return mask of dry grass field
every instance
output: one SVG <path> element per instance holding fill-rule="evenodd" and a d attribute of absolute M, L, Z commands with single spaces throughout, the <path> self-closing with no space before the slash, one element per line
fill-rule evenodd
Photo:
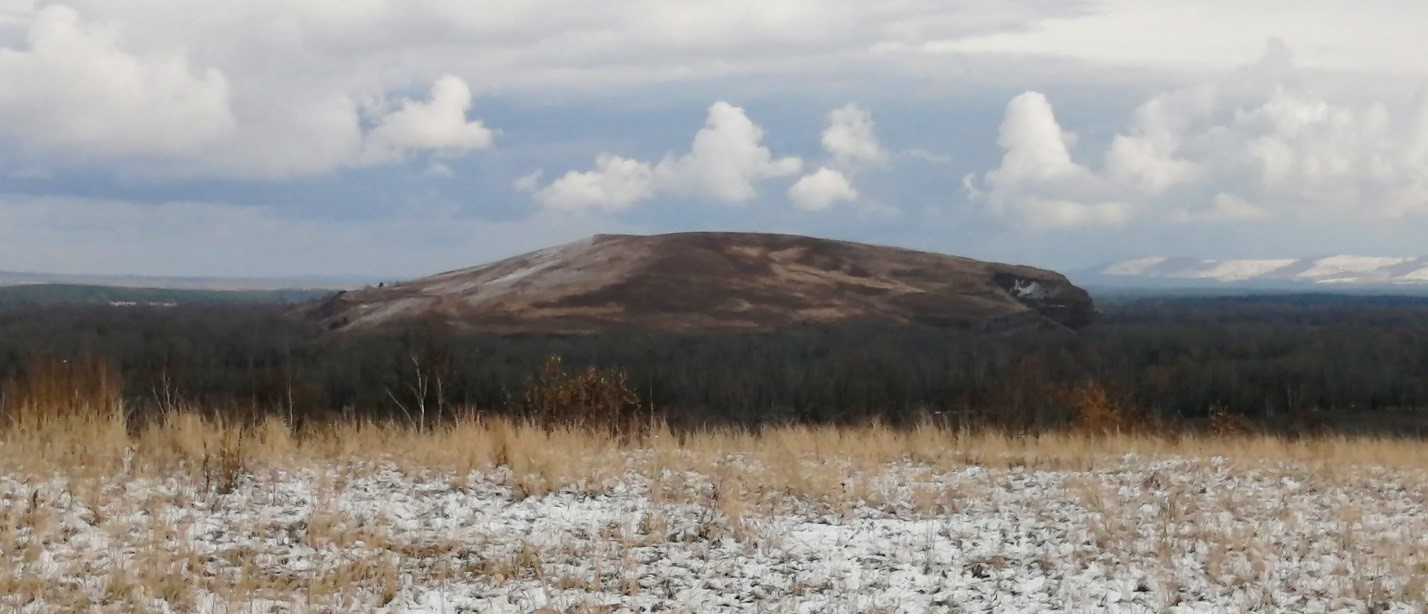
<path fill-rule="evenodd" d="M 1419 441 L 1324 438 L 1293 440 L 1247 435 L 1180 437 L 1109 432 L 1020 437 L 934 428 L 784 428 L 675 434 L 659 428 L 623 440 L 597 428 L 551 428 L 499 419 L 461 418 L 424 430 L 402 424 L 355 422 L 291 430 L 278 418 L 240 428 L 182 408 L 141 427 L 127 424 L 121 403 L 9 407 L 0 436 L 0 609 L 236 612 L 381 610 L 399 612 L 828 611 L 1423 611 L 1428 599 L 1428 449 Z"/>

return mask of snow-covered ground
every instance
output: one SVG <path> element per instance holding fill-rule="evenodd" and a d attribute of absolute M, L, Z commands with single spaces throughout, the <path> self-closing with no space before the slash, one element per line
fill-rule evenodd
<path fill-rule="evenodd" d="M 106 479 L 60 478 L 42 482 L 0 475 L 0 573 L 0 609 L 40 612 L 99 606 L 99 610 L 204 611 L 578 612 L 585 611 L 923 612 L 928 611 L 1323 612 L 1422 611 L 1428 586 L 1428 530 L 1424 477 L 1415 471 L 1233 463 L 1222 459 L 1139 459 L 1126 457 L 1085 470 L 971 466 L 938 470 L 917 464 L 889 465 L 870 475 L 847 468 L 823 495 L 775 483 L 741 480 L 759 469 L 732 457 L 718 475 L 633 468 L 621 477 L 588 481 L 543 494 L 503 468 L 464 475 L 359 465 L 255 469 L 228 487 L 194 474 L 160 477 L 117 470 Z"/>

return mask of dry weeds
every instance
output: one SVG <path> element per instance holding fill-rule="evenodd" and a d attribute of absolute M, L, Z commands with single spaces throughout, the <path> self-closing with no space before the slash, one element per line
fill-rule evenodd
<path fill-rule="evenodd" d="M 1364 604 L 1425 604 L 1428 568 L 1422 505 L 1428 486 L 1428 454 L 1420 441 L 1334 437 L 1283 439 L 1234 431 L 1220 436 L 1166 436 L 1106 428 L 1033 436 L 954 431 L 929 425 L 903 430 L 877 425 L 855 428 L 792 426 L 751 432 L 733 429 L 677 434 L 657 424 L 637 438 L 613 436 L 607 423 L 581 428 L 468 415 L 422 430 L 397 422 L 357 421 L 292 429 L 279 418 L 241 426 L 177 407 L 157 420 L 131 429 L 122 404 L 50 397 L 51 406 L 32 403 L 6 407 L 0 427 L 0 521 L 0 606 L 40 604 L 62 608 L 150 609 L 161 603 L 182 610 L 228 604 L 286 603 L 325 611 L 386 605 L 415 585 L 471 583 L 536 592 L 528 603 L 599 607 L 571 596 L 617 593 L 632 600 L 666 592 L 678 604 L 677 587 L 657 583 L 641 570 L 668 549 L 733 544 L 758 557 L 796 549 L 777 526 L 790 516 L 821 518 L 832 524 L 867 521 L 869 512 L 920 521 L 924 536 L 903 536 L 925 574 L 956 568 L 976 579 L 1056 564 L 1047 554 L 992 553 L 955 561 L 938 544 L 961 539 L 947 519 L 1003 514 L 1030 479 L 1065 496 L 1016 508 L 1036 518 L 1065 523 L 1071 508 L 1091 519 L 1069 531 L 1084 541 L 1065 554 L 1079 566 L 1155 561 L 1132 591 L 1154 590 L 1167 608 L 1190 595 L 1237 591 L 1236 603 L 1269 609 L 1284 606 L 1271 588 L 1301 581 L 1279 568 L 1286 557 L 1330 557 L 1339 567 L 1331 582 L 1317 578 L 1306 598 L 1353 598 Z M 403 532 L 414 520 L 357 513 L 338 504 L 365 475 L 394 469 L 414 481 L 437 478 L 445 492 L 466 492 L 496 478 L 512 505 L 551 496 L 599 497 L 638 488 L 649 505 L 587 540 L 515 542 L 466 526 L 464 538 L 413 538 Z M 322 554 L 310 568 L 283 564 L 282 555 L 218 535 L 207 516 L 227 518 L 225 529 Z M 109 537 L 77 558 L 56 559 L 55 546 L 82 532 L 74 523 L 103 528 Z M 1201 475 L 1229 484 L 1284 482 L 1296 506 L 1232 488 L 1210 492 Z M 275 503 L 298 494 L 310 505 L 275 517 L 243 517 L 242 503 L 266 495 Z M 796 599 L 842 587 L 837 579 L 820 578 L 764 589 Z M 1209 588 L 1184 579 L 1186 564 L 1202 566 Z M 1413 519 L 1392 530 L 1391 511 Z"/>

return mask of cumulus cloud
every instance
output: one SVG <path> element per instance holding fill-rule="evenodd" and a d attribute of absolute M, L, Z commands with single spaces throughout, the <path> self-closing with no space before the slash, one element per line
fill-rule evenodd
<path fill-rule="evenodd" d="M 877 138 L 871 113 L 853 102 L 829 112 L 828 118 L 829 126 L 822 132 L 821 142 L 831 161 L 817 170 L 800 178 L 788 191 L 788 196 L 795 206 L 806 211 L 824 211 L 838 201 L 852 202 L 858 200 L 859 194 L 848 175 L 870 167 L 885 166 L 890 157 Z M 885 214 L 890 207 L 877 206 L 878 211 Z"/>
<path fill-rule="evenodd" d="M 380 117 L 376 126 L 367 136 L 366 159 L 379 162 L 398 159 L 409 151 L 428 150 L 447 155 L 453 155 L 489 147 L 493 140 L 493 133 L 479 121 L 467 120 L 467 112 L 472 108 L 472 93 L 466 82 L 458 77 L 447 75 L 437 80 L 431 88 L 429 101 L 403 100 L 397 109 Z"/>
<path fill-rule="evenodd" d="M 840 201 L 855 201 L 858 197 L 858 192 L 842 172 L 825 166 L 799 179 L 788 191 L 788 196 L 793 203 L 800 208 L 809 211 L 822 211 L 827 209 L 834 203 Z"/>
<path fill-rule="evenodd" d="M 571 171 L 536 192 L 536 198 L 547 207 L 569 210 L 590 208 L 620 212 L 661 192 L 710 198 L 725 203 L 736 204 L 749 201 L 757 195 L 757 184 L 763 180 L 795 174 L 803 167 L 798 157 L 775 158 L 763 144 L 763 129 L 753 122 L 741 108 L 720 100 L 709 107 L 705 126 L 696 133 L 689 152 L 680 156 L 668 155 L 656 164 L 602 153 L 597 159 L 595 169 L 588 171 Z"/>
<path fill-rule="evenodd" d="M 696 134 L 689 153 L 677 158 L 665 158 L 654 169 L 659 183 L 673 190 L 688 194 L 704 194 L 727 203 L 743 202 L 756 197 L 755 183 L 761 180 L 795 174 L 802 168 L 802 161 L 796 157 L 774 158 L 769 150 L 762 145 L 764 131 L 748 117 L 742 108 L 720 101 L 709 108 L 705 126 Z"/>
<path fill-rule="evenodd" d="M 395 162 L 418 150 L 451 156 L 491 146 L 492 130 L 466 116 L 472 105 L 472 91 L 465 80 L 448 74 L 435 80 L 427 100 L 398 99 L 382 103 L 385 93 L 350 81 L 349 74 L 336 78 L 295 74 L 285 63 L 303 64 L 300 53 L 256 67 L 211 52 L 210 46 L 220 42 L 237 43 L 259 56 L 266 47 L 283 47 L 280 40 L 250 49 L 241 37 L 246 23 L 234 23 L 231 32 L 214 33 L 215 39 L 164 40 L 149 29 L 155 23 L 135 22 L 113 15 L 96 21 L 67 5 L 49 5 L 14 20 L 25 36 L 25 43 L 7 47 L 0 41 L 0 143 L 7 139 L 54 164 L 109 163 L 154 174 L 277 177 L 322 173 L 338 168 Z M 194 57 L 230 64 L 234 73 Z M 89 12 L 105 13 L 91 5 Z"/>
<path fill-rule="evenodd" d="M 128 155 L 141 157 L 189 155 L 222 140 L 235 130 L 235 119 L 229 106 L 230 84 L 223 73 L 215 69 L 193 70 L 183 52 L 156 53 L 140 56 L 122 50 L 115 30 L 83 22 L 75 9 L 55 4 L 38 10 L 28 28 L 26 50 L 0 48 L 0 132 L 36 151 L 85 156 Z"/>
<path fill-rule="evenodd" d="M 874 124 L 870 112 L 854 104 L 850 103 L 829 113 L 829 125 L 822 134 L 821 144 L 833 157 L 834 163 L 843 168 L 848 168 L 867 165 L 879 165 L 887 163 L 888 155 L 878 140 L 874 132 Z"/>
<path fill-rule="evenodd" d="M 447 75 L 436 80 L 424 99 L 326 92 L 306 88 L 293 92 L 277 92 L 271 97 L 236 96 L 235 105 L 241 118 L 239 131 L 194 156 L 172 159 L 145 168 L 159 174 L 233 176 L 257 178 L 281 178 L 326 173 L 336 169 L 396 163 L 424 153 L 451 157 L 489 148 L 494 141 L 494 132 L 478 120 L 467 118 L 473 105 L 470 87 L 462 78 Z"/>
<path fill-rule="evenodd" d="M 1075 162 L 1069 152 L 1076 135 L 1064 132 L 1056 119 L 1051 105 L 1042 93 L 1026 92 L 1012 99 L 1000 128 L 998 143 L 1005 152 L 1000 166 L 984 175 L 985 192 L 974 184 L 972 175 L 963 180 L 973 195 L 984 200 L 997 212 L 1014 215 L 1034 227 L 1057 227 L 1087 225 L 1118 225 L 1128 221 L 1132 209 L 1126 203 L 1103 197 L 1108 190 L 1104 180 L 1089 169 Z"/>
<path fill-rule="evenodd" d="M 1283 44 L 1272 41 L 1263 59 L 1216 80 L 1160 94 L 1139 105 L 1129 126 L 1111 140 L 1099 170 L 1073 160 L 1074 136 L 1062 130 L 1046 97 L 1036 92 L 1023 93 L 1009 102 L 998 142 L 1004 154 L 999 167 L 964 180 L 971 196 L 991 209 L 1035 226 L 1069 226 L 1124 223 L 1134 217 L 1177 223 L 1215 223 L 1290 218 L 1318 220 L 1340 218 L 1373 219 L 1428 212 L 1428 97 L 1421 96 L 1415 107 L 1394 111 L 1383 103 L 1355 104 L 1329 99 L 1308 86 Z"/>
<path fill-rule="evenodd" d="M 1135 120 L 1130 132 L 1115 137 L 1107 154 L 1106 165 L 1111 180 L 1119 184 L 1136 188 L 1145 193 L 1155 194 L 1177 185 L 1194 180 L 1202 168 L 1199 164 L 1176 156 L 1185 144 L 1186 133 L 1192 126 L 1194 117 L 1202 116 L 1213 111 L 1215 94 L 1212 87 L 1198 86 L 1181 91 L 1160 95 L 1141 105 L 1135 112 Z"/>
<path fill-rule="evenodd" d="M 552 209 L 567 210 L 597 209 L 609 212 L 626 210 L 636 203 L 649 198 L 655 194 L 655 172 L 649 164 L 635 160 L 602 153 L 597 159 L 595 169 L 590 171 L 571 171 L 543 188 L 536 191 L 536 198 L 544 205 Z M 518 187 L 529 186 L 531 182 L 518 181 Z"/>

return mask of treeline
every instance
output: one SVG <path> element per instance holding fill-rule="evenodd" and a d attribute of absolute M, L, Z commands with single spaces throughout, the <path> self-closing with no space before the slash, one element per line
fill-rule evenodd
<path fill-rule="evenodd" d="M 318 290 L 290 289 L 276 290 L 221 290 L 177 289 L 64 284 L 25 284 L 0 287 L 0 304 L 48 305 L 53 304 L 110 304 L 165 306 L 196 303 L 213 304 L 261 304 L 294 303 L 320 298 L 329 292 Z"/>
<path fill-rule="evenodd" d="M 684 334 L 619 331 L 587 336 L 470 336 L 428 325 L 383 335 L 332 336 L 284 316 L 284 306 L 182 305 L 167 308 L 66 305 L 0 307 L 0 380 L 15 380 L 39 360 L 102 359 L 119 374 L 129 408 L 144 413 L 175 399 L 242 416 L 278 412 L 301 418 L 347 414 L 406 418 L 418 407 L 436 415 L 463 407 L 494 413 L 520 411 L 555 355 L 572 375 L 588 367 L 624 375 L 619 384 L 635 403 L 678 426 L 723 423 L 915 421 L 930 417 L 955 424 L 992 425 L 1021 431 L 1064 428 L 1082 411 L 1088 385 L 1117 407 L 1131 407 L 1160 424 L 1200 424 L 1214 416 L 1234 416 L 1264 428 L 1366 430 L 1417 435 L 1428 422 L 1428 298 L 1276 296 L 1272 297 L 1143 299 L 1102 306 L 1102 322 L 1078 333 L 1044 330 L 989 336 L 948 329 L 809 328 L 769 333 Z"/>

